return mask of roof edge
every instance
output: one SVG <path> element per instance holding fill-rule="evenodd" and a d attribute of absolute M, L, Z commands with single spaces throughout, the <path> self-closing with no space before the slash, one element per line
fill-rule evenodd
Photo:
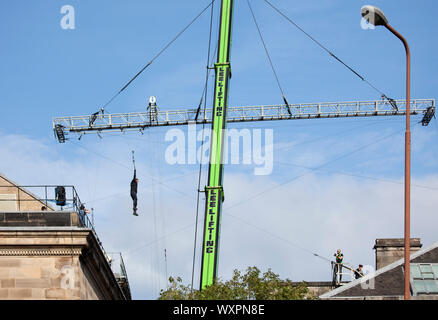
<path fill-rule="evenodd" d="M 35 200 L 39 202 L 45 206 L 49 208 L 53 211 L 57 211 L 49 204 L 47 204 L 41 201 L 41 199 L 39 199 L 39 197 L 34 194 L 29 190 L 23 187 L 22 187 L 17 183 L 6 176 L 1 172 L 0 173 L 0 177 L 13 185 L 29 195 L 30 196 L 34 198 Z"/>
<path fill-rule="evenodd" d="M 319 297 L 321 299 L 330 298 L 351 288 L 361 283 L 363 283 L 371 279 L 376 277 L 381 274 L 393 269 L 399 266 L 404 264 L 404 258 L 402 258 L 382 268 L 381 268 L 374 272 L 366 275 L 347 284 L 328 292 L 324 294 Z M 428 247 L 415 252 L 410 255 L 410 261 L 438 247 L 438 241 Z"/>

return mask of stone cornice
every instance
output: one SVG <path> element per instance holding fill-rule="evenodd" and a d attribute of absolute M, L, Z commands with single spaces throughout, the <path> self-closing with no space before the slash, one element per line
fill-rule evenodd
<path fill-rule="evenodd" d="M 23 230 L 0 230 L 0 248 L 16 246 L 25 248 L 31 246 L 47 247 L 52 246 L 59 247 L 72 246 L 88 246 L 87 239 L 91 232 L 91 230 L 87 229 L 58 230 L 37 230 L 31 228 L 27 231 Z"/>
<path fill-rule="evenodd" d="M 73 255 L 77 256 L 81 254 L 82 248 L 74 247 L 70 248 L 66 247 L 64 248 L 0 248 L 0 256 L 69 256 Z"/>

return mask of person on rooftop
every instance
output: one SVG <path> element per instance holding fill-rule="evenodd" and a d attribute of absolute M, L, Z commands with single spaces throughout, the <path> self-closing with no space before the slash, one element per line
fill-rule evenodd
<path fill-rule="evenodd" d="M 363 271 L 363 265 L 359 264 L 358 268 L 355 271 L 355 279 L 358 279 L 364 276 Z"/>
<path fill-rule="evenodd" d="M 339 273 L 339 284 L 342 280 L 342 268 L 343 258 L 343 254 L 341 251 L 341 249 L 338 249 L 336 253 L 334 254 L 336 261 L 336 263 L 334 269 L 335 275 L 338 275 Z"/>

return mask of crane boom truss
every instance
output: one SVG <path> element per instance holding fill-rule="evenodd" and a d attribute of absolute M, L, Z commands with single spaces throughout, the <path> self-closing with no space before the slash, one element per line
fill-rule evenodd
<path fill-rule="evenodd" d="M 242 122 L 303 119 L 384 116 L 401 116 L 406 114 L 406 100 L 396 100 L 397 110 L 388 101 L 376 100 L 369 101 L 289 104 L 290 114 L 286 105 L 244 106 L 227 108 L 227 123 Z M 196 121 L 196 109 L 158 111 L 151 117 L 150 111 L 140 112 L 109 114 L 101 114 L 97 116 L 93 123 L 90 123 L 90 116 L 81 116 L 59 117 L 53 119 L 53 127 L 56 136 L 60 142 L 64 142 L 61 136 L 66 136 L 70 133 L 93 133 L 107 131 L 128 131 L 145 129 L 149 127 L 186 125 L 190 123 L 211 123 L 213 109 L 201 110 Z M 411 114 L 429 114 L 435 114 L 435 99 L 413 99 L 411 103 Z"/>

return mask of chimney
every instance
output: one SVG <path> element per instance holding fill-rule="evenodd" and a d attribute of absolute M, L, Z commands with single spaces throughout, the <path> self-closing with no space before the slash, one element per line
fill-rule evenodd
<path fill-rule="evenodd" d="M 389 239 L 376 239 L 374 248 L 376 251 L 376 270 L 386 266 L 404 257 L 404 238 L 391 238 Z M 411 254 L 421 249 L 422 245 L 419 238 L 410 238 L 410 248 Z"/>

